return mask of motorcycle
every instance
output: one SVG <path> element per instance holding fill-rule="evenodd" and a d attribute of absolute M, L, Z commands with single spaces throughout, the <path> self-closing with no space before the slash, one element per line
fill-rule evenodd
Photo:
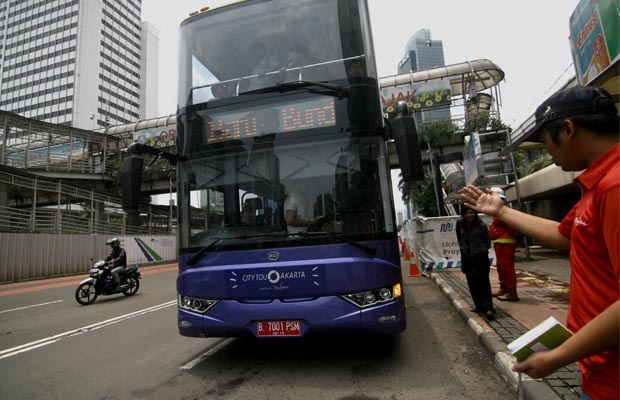
<path fill-rule="evenodd" d="M 112 273 L 112 267 L 105 261 L 101 260 L 96 262 L 89 271 L 89 277 L 81 282 L 75 292 L 75 298 L 78 303 L 82 305 L 88 305 L 93 303 L 99 295 L 109 295 L 122 293 L 126 296 L 132 296 L 139 290 L 141 275 L 136 265 L 127 267 L 125 272 L 119 275 L 120 283 L 120 287 L 116 287 Z"/>

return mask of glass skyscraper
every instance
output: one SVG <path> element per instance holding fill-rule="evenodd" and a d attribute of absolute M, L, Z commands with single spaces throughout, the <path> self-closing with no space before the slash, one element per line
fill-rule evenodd
<path fill-rule="evenodd" d="M 33 119 L 87 129 L 123 124 L 157 116 L 158 32 L 150 24 L 141 22 L 141 0 L 0 0 L 0 108 Z"/>
<path fill-rule="evenodd" d="M 398 72 L 399 74 L 445 66 L 443 44 L 441 40 L 432 40 L 430 29 L 421 29 L 414 34 L 409 40 L 405 49 L 405 54 L 398 65 Z M 438 120 L 451 119 L 450 108 L 437 109 L 415 113 L 419 123 L 426 123 Z"/>

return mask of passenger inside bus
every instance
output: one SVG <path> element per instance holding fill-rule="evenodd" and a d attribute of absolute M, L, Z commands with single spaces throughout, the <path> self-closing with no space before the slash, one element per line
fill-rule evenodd
<path fill-rule="evenodd" d="M 305 230 L 310 219 L 307 208 L 308 201 L 305 186 L 297 181 L 288 193 L 284 202 L 284 213 L 285 219 L 289 232 L 297 232 Z"/>

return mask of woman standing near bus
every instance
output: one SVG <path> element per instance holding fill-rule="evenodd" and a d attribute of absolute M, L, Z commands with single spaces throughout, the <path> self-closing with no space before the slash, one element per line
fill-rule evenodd
<path fill-rule="evenodd" d="M 467 284 L 475 306 L 475 311 L 484 315 L 487 320 L 494 320 L 494 316 L 495 312 L 493 308 L 491 286 L 489 277 L 490 269 L 489 250 L 491 246 L 489 231 L 486 225 L 474 210 L 463 207 L 461 213 L 462 218 L 457 223 L 456 230 L 461 256 L 461 270 L 466 276 Z"/>

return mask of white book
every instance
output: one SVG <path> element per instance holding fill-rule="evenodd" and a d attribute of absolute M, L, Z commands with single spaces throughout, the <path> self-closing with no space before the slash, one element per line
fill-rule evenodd
<path fill-rule="evenodd" d="M 566 327 L 555 318 L 551 316 L 524 334 L 508 344 L 508 348 L 519 361 L 523 361 L 533 353 L 539 351 L 549 350 L 560 345 L 569 338 L 572 334 Z"/>

